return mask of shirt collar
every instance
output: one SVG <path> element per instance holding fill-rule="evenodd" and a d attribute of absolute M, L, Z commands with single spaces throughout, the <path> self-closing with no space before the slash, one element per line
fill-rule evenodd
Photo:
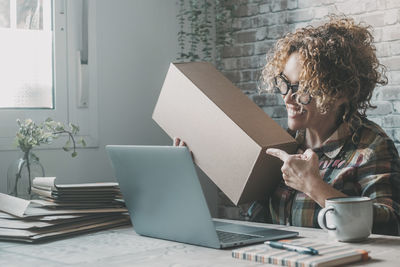
<path fill-rule="evenodd" d="M 324 142 L 320 148 L 312 149 L 316 152 L 322 152 L 328 157 L 332 159 L 338 155 L 342 149 L 346 141 L 352 135 L 352 131 L 349 123 L 343 122 L 331 136 Z M 295 140 L 304 151 L 305 149 L 304 145 L 305 143 L 305 130 L 299 130 L 296 134 Z"/>

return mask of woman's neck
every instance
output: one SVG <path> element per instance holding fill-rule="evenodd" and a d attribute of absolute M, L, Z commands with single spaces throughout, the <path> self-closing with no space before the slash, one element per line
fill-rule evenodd
<path fill-rule="evenodd" d="M 331 123 L 333 124 L 324 124 L 329 126 L 328 127 L 308 128 L 306 129 L 305 134 L 305 146 L 308 148 L 317 148 L 321 147 L 326 140 L 335 132 L 340 124 L 336 123 Z"/>

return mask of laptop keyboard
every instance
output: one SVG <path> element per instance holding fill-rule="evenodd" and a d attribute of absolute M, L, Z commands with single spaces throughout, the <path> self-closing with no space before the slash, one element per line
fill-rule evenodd
<path fill-rule="evenodd" d="M 243 234 L 228 232 L 217 230 L 217 234 L 219 239 L 222 243 L 229 243 L 247 240 L 261 237 L 262 236 L 255 235 Z"/>

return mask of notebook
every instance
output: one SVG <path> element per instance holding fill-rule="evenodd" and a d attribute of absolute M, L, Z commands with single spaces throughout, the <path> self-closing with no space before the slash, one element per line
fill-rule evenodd
<path fill-rule="evenodd" d="M 117 179 L 119 183 L 122 194 L 131 217 L 134 229 L 138 234 L 158 238 L 214 248 L 230 247 L 297 236 L 298 232 L 249 226 L 212 220 L 200 183 L 198 179 L 190 153 L 186 147 L 156 146 L 106 146 Z"/>
<path fill-rule="evenodd" d="M 300 254 L 296 252 L 272 248 L 264 244 L 253 246 L 236 249 L 232 251 L 232 257 L 234 258 L 284 266 L 293 266 L 312 267 L 335 266 L 369 260 L 369 256 L 367 250 L 355 249 L 354 248 L 344 244 L 330 243 L 322 243 L 319 241 L 313 241 L 302 239 L 298 239 L 294 240 L 283 240 L 295 245 L 311 247 L 319 251 L 319 255 Z"/>

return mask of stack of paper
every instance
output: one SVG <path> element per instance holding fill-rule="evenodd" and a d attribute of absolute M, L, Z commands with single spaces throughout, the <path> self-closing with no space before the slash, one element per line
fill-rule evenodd
<path fill-rule="evenodd" d="M 40 196 L 41 199 L 55 203 L 68 205 L 71 206 L 99 206 L 104 208 L 107 205 L 113 205 L 114 208 L 116 203 L 121 206 L 122 197 L 117 183 L 97 183 L 73 184 L 55 185 L 55 177 L 36 177 L 33 181 L 32 191 Z"/>
<path fill-rule="evenodd" d="M 55 185 L 55 178 L 34 178 L 32 191 L 39 195 L 39 199 L 29 201 L 0 193 L 0 240 L 7 240 L 32 242 L 103 229 L 130 224 L 130 220 L 117 183 L 98 183 L 82 184 L 60 185 Z"/>

